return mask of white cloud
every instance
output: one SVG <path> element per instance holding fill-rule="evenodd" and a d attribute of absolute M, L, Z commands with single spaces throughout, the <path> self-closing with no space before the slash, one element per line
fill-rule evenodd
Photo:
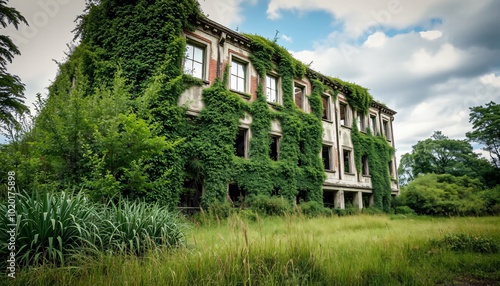
<path fill-rule="evenodd" d="M 497 76 L 493 73 L 482 76 L 480 79 L 480 81 L 482 84 L 489 85 L 496 87 L 500 87 L 500 76 Z"/>
<path fill-rule="evenodd" d="M 462 57 L 457 49 L 450 44 L 443 44 L 437 52 L 433 53 L 428 50 L 424 48 L 419 49 L 418 51 L 414 52 L 412 56 L 408 66 L 411 72 L 418 74 L 425 74 L 429 75 L 445 71 L 448 71 L 457 67 L 459 64 Z"/>
<path fill-rule="evenodd" d="M 293 38 L 283 34 L 281 37 L 285 42 L 291 43 L 293 42 Z"/>
<path fill-rule="evenodd" d="M 203 1 L 199 1 L 202 12 L 206 15 L 212 20 L 229 27 L 242 23 L 244 20 L 242 13 L 241 5 L 246 1 L 244 0 L 207 0 Z M 252 5 L 256 3 L 256 0 L 247 0 L 248 3 Z"/>
<path fill-rule="evenodd" d="M 368 37 L 366 41 L 365 41 L 363 45 L 367 47 L 379 47 L 383 46 L 387 39 L 386 35 L 382 32 L 376 32 Z"/>
<path fill-rule="evenodd" d="M 424 31 L 420 32 L 421 37 L 428 40 L 432 40 L 431 41 L 439 38 L 443 35 L 441 31 L 436 30 L 432 30 L 430 31 Z"/>

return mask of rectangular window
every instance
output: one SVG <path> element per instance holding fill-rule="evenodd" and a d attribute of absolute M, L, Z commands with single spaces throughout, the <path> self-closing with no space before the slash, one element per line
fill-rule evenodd
<path fill-rule="evenodd" d="M 326 170 L 333 170 L 333 166 L 332 157 L 333 153 L 332 150 L 332 146 L 324 145 L 322 147 L 322 158 L 325 171 Z"/>
<path fill-rule="evenodd" d="M 200 79 L 204 79 L 205 74 L 204 70 L 205 66 L 205 48 L 201 46 L 193 44 L 188 42 L 186 45 L 186 49 L 184 61 L 184 73 Z"/>
<path fill-rule="evenodd" d="M 383 133 L 386 138 L 386 139 L 390 141 L 391 139 L 390 133 L 389 122 L 387 120 L 383 120 L 382 123 L 383 129 Z"/>
<path fill-rule="evenodd" d="M 377 135 L 377 131 L 376 126 L 377 126 L 376 121 L 376 116 L 372 115 L 370 115 L 370 128 L 372 132 L 373 135 Z"/>
<path fill-rule="evenodd" d="M 294 99 L 295 103 L 300 109 L 304 110 L 304 99 L 305 95 L 304 88 L 303 86 L 299 86 L 295 85 L 294 88 Z"/>
<path fill-rule="evenodd" d="M 344 148 L 343 153 L 343 157 L 344 173 L 351 173 L 351 166 L 350 162 L 351 158 L 351 151 L 349 150 L 345 150 Z"/>
<path fill-rule="evenodd" d="M 368 159 L 369 158 L 366 155 L 362 156 L 362 174 L 366 176 L 370 175 L 369 174 Z"/>
<path fill-rule="evenodd" d="M 277 136 L 271 136 L 270 139 L 270 151 L 269 155 L 272 160 L 277 161 L 279 158 L 279 137 Z"/>
<path fill-rule="evenodd" d="M 324 120 L 331 120 L 330 113 L 330 97 L 328 96 L 322 96 L 323 111 L 322 118 Z"/>
<path fill-rule="evenodd" d="M 266 93 L 267 101 L 273 103 L 279 103 L 278 101 L 277 82 L 277 78 L 272 76 L 266 75 Z"/>
<path fill-rule="evenodd" d="M 364 114 L 363 114 L 360 112 L 358 112 L 358 128 L 359 130 L 364 132 L 366 131 L 365 126 L 365 118 Z"/>
<path fill-rule="evenodd" d="M 246 92 L 246 75 L 247 65 L 241 62 L 233 60 L 231 63 L 231 69 L 230 88 L 233 90 L 240 92 Z"/>
<path fill-rule="evenodd" d="M 245 158 L 249 157 L 248 156 L 248 129 L 239 128 L 237 136 L 235 142 L 234 140 L 235 156 Z"/>
<path fill-rule="evenodd" d="M 347 105 L 342 103 L 340 105 L 340 124 L 343 126 L 347 126 Z"/>
<path fill-rule="evenodd" d="M 388 164 L 389 170 L 389 175 L 392 177 L 394 177 L 394 173 L 393 162 L 391 159 L 391 162 L 390 160 Z"/>

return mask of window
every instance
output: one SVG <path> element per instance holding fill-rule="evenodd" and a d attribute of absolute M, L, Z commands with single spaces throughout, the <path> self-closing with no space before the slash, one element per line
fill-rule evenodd
<path fill-rule="evenodd" d="M 376 121 L 376 116 L 374 115 L 370 115 L 370 128 L 373 134 L 373 135 L 377 135 L 377 131 L 376 126 L 377 126 Z"/>
<path fill-rule="evenodd" d="M 204 70 L 205 66 L 205 48 L 188 42 L 186 45 L 186 49 L 184 63 L 184 73 L 188 74 L 200 79 L 204 79 L 205 74 Z"/>
<path fill-rule="evenodd" d="M 332 146 L 324 145 L 322 147 L 322 157 L 324 168 L 325 170 L 329 171 L 333 170 L 332 154 L 333 154 L 332 150 Z"/>
<path fill-rule="evenodd" d="M 246 75 L 247 65 L 243 63 L 238 61 L 232 60 L 231 67 L 230 89 L 240 92 L 246 92 Z"/>
<path fill-rule="evenodd" d="M 391 141 L 391 136 L 390 132 L 389 121 L 385 120 L 382 121 L 383 133 L 384 135 L 388 141 Z"/>
<path fill-rule="evenodd" d="M 351 151 L 349 150 L 345 150 L 344 148 L 343 153 L 343 159 L 344 169 L 344 173 L 351 173 L 351 162 L 350 164 L 351 158 Z"/>
<path fill-rule="evenodd" d="M 305 96 L 304 87 L 302 86 L 295 85 L 294 88 L 294 99 L 295 103 L 300 109 L 305 110 L 304 107 Z"/>
<path fill-rule="evenodd" d="M 362 175 L 367 176 L 369 175 L 368 158 L 365 154 L 363 157 L 362 155 Z"/>
<path fill-rule="evenodd" d="M 267 101 L 273 103 L 279 103 L 278 101 L 277 82 L 277 78 L 272 76 L 266 75 L 266 93 Z"/>
<path fill-rule="evenodd" d="M 277 136 L 271 136 L 270 139 L 270 151 L 269 155 L 272 160 L 277 161 L 279 158 L 279 137 Z"/>
<path fill-rule="evenodd" d="M 233 206 L 238 207 L 241 205 L 244 200 L 244 199 L 246 196 L 246 191 L 238 186 L 237 184 L 229 184 L 228 187 L 228 193 L 231 200 L 233 204 Z"/>
<path fill-rule="evenodd" d="M 389 169 L 389 173 L 390 177 L 394 177 L 393 161 L 391 161 L 393 160 L 389 161 L 388 165 Z"/>
<path fill-rule="evenodd" d="M 249 157 L 248 156 L 248 129 L 240 128 L 237 135 L 235 142 L 234 140 L 235 156 L 245 158 Z"/>
<path fill-rule="evenodd" d="M 330 114 L 330 100 L 329 96 L 322 96 L 323 111 L 322 118 L 324 120 L 329 120 L 331 119 Z"/>
<path fill-rule="evenodd" d="M 365 117 L 363 113 L 359 112 L 358 113 L 358 128 L 359 130 L 364 132 L 366 131 L 365 124 Z"/>
<path fill-rule="evenodd" d="M 347 126 L 347 105 L 343 103 L 341 103 L 340 106 L 340 122 L 342 126 Z"/>

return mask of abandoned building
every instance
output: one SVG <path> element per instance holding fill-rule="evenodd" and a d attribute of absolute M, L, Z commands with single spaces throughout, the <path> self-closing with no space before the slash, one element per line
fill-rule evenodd
<path fill-rule="evenodd" d="M 226 73 L 227 80 L 225 84 L 227 91 L 237 95 L 241 101 L 250 106 L 256 102 L 259 95 L 259 87 L 267 102 L 267 109 L 264 113 L 271 119 L 267 126 L 268 142 L 264 149 L 256 145 L 266 141 L 251 140 L 262 131 L 259 117 L 262 113 L 256 108 L 247 108 L 239 121 L 239 125 L 234 137 L 232 158 L 242 169 L 234 172 L 254 172 L 260 164 L 250 165 L 254 161 L 268 162 L 270 170 L 276 171 L 262 179 L 262 184 L 267 184 L 266 195 L 278 195 L 286 194 L 295 196 L 296 201 L 305 200 L 322 200 L 326 207 L 343 208 L 349 205 L 361 208 L 373 205 L 375 191 L 384 192 L 381 201 L 399 194 L 394 151 L 381 165 L 382 179 L 388 182 L 384 190 L 374 190 L 370 160 L 376 160 L 363 153 L 356 165 L 356 149 L 352 136 L 354 128 L 363 136 L 380 137 L 393 151 L 395 146 L 392 124 L 396 112 L 372 99 L 367 110 L 362 111 L 352 107 L 350 90 L 340 82 L 319 73 L 307 67 L 302 77 L 285 78 L 277 68 L 282 65 L 276 62 L 264 73 L 260 72 L 255 61 L 255 44 L 250 35 L 243 35 L 206 18 L 196 18 L 193 22 L 196 29 L 182 33 L 186 40 L 186 53 L 182 63 L 184 73 L 201 80 L 203 84 L 193 86 L 184 91 L 178 100 L 178 104 L 187 108 L 187 117 L 197 118 L 206 106 L 203 91 L 211 86 Z M 308 146 L 307 137 L 291 135 L 296 129 L 287 114 L 291 107 L 286 104 L 287 100 L 294 103 L 293 115 L 314 122 L 312 114 L 315 100 L 311 97 L 316 82 L 320 82 L 324 88 L 320 95 L 320 116 L 317 120 L 321 129 L 321 145 Z M 255 191 L 259 177 L 243 178 L 241 174 L 234 174 L 227 182 L 226 198 L 234 202 Z M 193 190 L 181 195 L 179 207 L 198 207 L 205 192 L 209 191 L 204 184 L 192 185 L 184 183 Z M 310 161 L 301 157 L 307 148 L 315 148 L 313 153 L 318 155 Z M 318 179 L 312 168 L 320 169 L 325 174 Z M 298 154 L 292 160 L 284 157 L 294 153 L 289 150 L 297 150 Z M 262 152 L 268 153 L 268 158 L 262 159 Z M 305 128 L 312 128 L 309 123 L 304 123 Z M 312 134 L 305 130 L 298 130 L 304 134 Z M 281 61 L 275 55 L 272 61 Z M 276 182 L 287 183 L 284 187 Z"/>

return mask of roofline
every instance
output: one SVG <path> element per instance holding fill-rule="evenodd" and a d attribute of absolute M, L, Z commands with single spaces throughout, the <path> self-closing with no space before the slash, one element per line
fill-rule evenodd
<path fill-rule="evenodd" d="M 251 52 L 251 40 L 247 37 L 241 34 L 206 17 L 202 16 L 198 16 L 191 21 L 196 25 L 201 27 L 205 30 L 207 30 L 211 33 L 221 36 L 224 33 L 227 40 Z M 351 93 L 350 92 L 347 87 L 312 69 L 307 66 L 306 72 L 306 76 L 312 79 L 317 79 L 321 81 L 326 85 L 335 90 L 342 92 L 347 95 Z M 397 112 L 391 109 L 384 104 L 378 102 L 374 100 L 372 100 L 371 106 L 387 114 L 391 115 L 395 115 Z"/>

